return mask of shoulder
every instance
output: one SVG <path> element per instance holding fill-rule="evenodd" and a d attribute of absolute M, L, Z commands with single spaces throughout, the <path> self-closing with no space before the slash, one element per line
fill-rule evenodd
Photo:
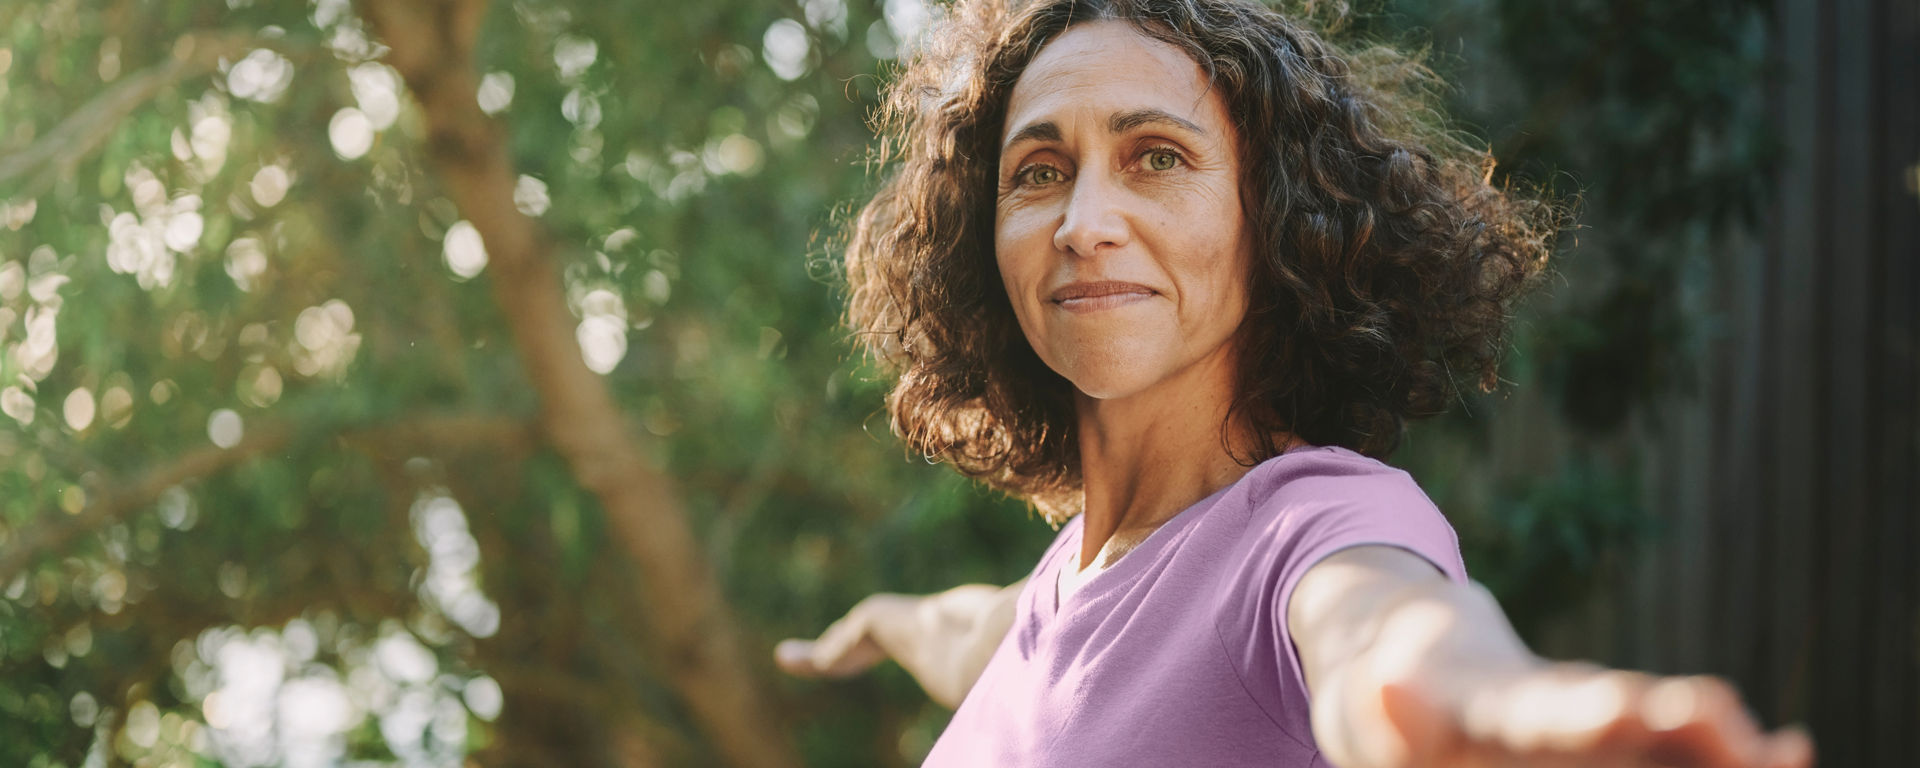
<path fill-rule="evenodd" d="M 1459 557 L 1458 538 L 1448 520 L 1407 471 L 1340 447 L 1313 447 L 1293 450 L 1255 468 L 1247 492 L 1248 526 L 1244 534 L 1251 549 L 1275 551 L 1288 566 L 1281 569 L 1295 572 L 1337 549 L 1362 544 L 1385 544 L 1408 549 L 1431 560 L 1450 576 L 1464 577 L 1464 566 Z"/>
<path fill-rule="evenodd" d="M 1355 515 L 1402 510 L 1440 515 L 1439 510 L 1407 471 L 1342 447 L 1319 446 L 1297 449 L 1262 463 L 1248 474 L 1247 503 L 1254 523 L 1321 513 Z"/>

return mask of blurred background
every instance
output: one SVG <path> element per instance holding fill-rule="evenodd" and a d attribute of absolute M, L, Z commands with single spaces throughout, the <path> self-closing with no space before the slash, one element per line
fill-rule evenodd
<path fill-rule="evenodd" d="M 926 0 L 785 0 L 613 3 L 578 0 L 16 0 L 0 10 L 0 766 L 916 765 L 949 717 L 893 665 L 847 683 L 783 679 L 769 661 L 779 637 L 813 635 L 865 595 L 1020 579 L 1055 533 L 1036 514 L 909 455 L 888 432 L 879 382 L 837 325 L 834 232 L 880 177 L 865 119 L 890 71 L 944 11 Z M 1920 766 L 1920 530 L 1916 526 L 1920 318 L 1920 8 L 1904 0 L 1389 0 L 1354 5 L 1335 37 L 1426 49 L 1459 129 L 1494 149 L 1501 179 L 1581 201 L 1552 282 L 1525 308 L 1500 392 L 1464 399 L 1447 418 L 1417 426 L 1393 461 L 1411 471 L 1460 529 L 1467 562 L 1540 652 L 1666 672 L 1728 675 L 1767 725 L 1810 722 L 1827 766 Z"/>

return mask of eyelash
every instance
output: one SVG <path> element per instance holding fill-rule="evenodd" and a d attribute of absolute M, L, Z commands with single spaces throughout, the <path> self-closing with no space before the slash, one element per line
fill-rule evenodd
<path fill-rule="evenodd" d="M 1031 163 L 1020 168 L 1013 174 L 1013 186 L 1018 187 L 1024 187 L 1033 185 L 1030 180 L 1034 173 L 1040 170 L 1050 170 L 1065 175 L 1060 170 L 1051 165 L 1044 163 Z M 1177 163 L 1186 163 L 1186 158 L 1182 153 L 1170 146 L 1158 145 L 1146 148 L 1139 156 L 1141 160 L 1156 155 L 1163 154 L 1172 156 Z M 1165 170 L 1174 170 L 1170 168 Z"/>

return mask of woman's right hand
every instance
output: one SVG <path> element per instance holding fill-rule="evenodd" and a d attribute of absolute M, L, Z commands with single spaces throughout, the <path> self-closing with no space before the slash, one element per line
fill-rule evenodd
<path fill-rule="evenodd" d="M 800 677 L 843 678 L 863 672 L 890 657 L 912 675 L 933 700 L 956 709 L 978 677 L 1011 624 L 1015 600 L 1025 583 L 1025 579 L 1003 588 L 981 584 L 965 585 L 939 593 L 921 596 L 878 593 L 863 599 L 815 640 L 787 639 L 776 645 L 775 660 L 784 671 Z"/>

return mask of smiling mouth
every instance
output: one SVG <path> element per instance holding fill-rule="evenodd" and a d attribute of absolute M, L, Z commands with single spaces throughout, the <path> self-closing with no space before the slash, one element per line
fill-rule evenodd
<path fill-rule="evenodd" d="M 1070 311 L 1082 312 L 1102 310 L 1142 301 L 1158 294 L 1152 289 L 1136 283 L 1114 281 L 1072 283 L 1057 290 L 1049 298 L 1054 304 Z"/>

